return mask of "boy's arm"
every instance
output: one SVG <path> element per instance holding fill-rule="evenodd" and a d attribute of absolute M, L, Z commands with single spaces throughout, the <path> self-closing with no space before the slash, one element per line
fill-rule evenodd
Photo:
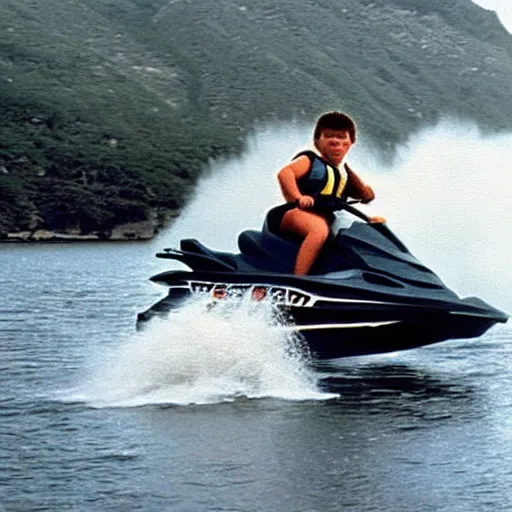
<path fill-rule="evenodd" d="M 286 200 L 290 202 L 298 201 L 302 196 L 302 195 L 298 187 L 297 181 L 309 172 L 310 163 L 309 158 L 304 154 L 283 167 L 278 174 L 278 179 L 282 193 Z"/>
<path fill-rule="evenodd" d="M 375 198 L 375 194 L 371 186 L 367 184 L 345 163 L 345 168 L 348 174 L 348 187 L 347 191 L 349 196 L 367 203 L 371 201 Z"/>
<path fill-rule="evenodd" d="M 375 198 L 375 194 L 372 188 L 368 185 L 345 163 L 345 168 L 349 176 L 348 187 L 348 195 L 356 199 L 360 199 L 364 202 L 367 203 L 371 201 Z M 385 223 L 386 219 L 381 216 L 369 216 L 369 223 Z"/>

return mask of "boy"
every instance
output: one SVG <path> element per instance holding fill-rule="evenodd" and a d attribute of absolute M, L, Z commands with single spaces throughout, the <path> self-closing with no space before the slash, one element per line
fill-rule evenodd
<path fill-rule="evenodd" d="M 346 164 L 342 166 L 342 162 L 356 140 L 356 127 L 351 118 L 342 112 L 329 112 L 324 114 L 317 120 L 314 131 L 314 146 L 316 151 L 305 151 L 300 153 L 279 171 L 278 178 L 283 195 L 287 201 L 296 205 L 288 210 L 283 216 L 280 226 L 282 230 L 299 235 L 303 238 L 297 257 L 294 270 L 295 275 L 304 275 L 309 272 L 329 235 L 333 214 L 334 206 L 330 210 L 325 204 L 333 204 L 349 196 L 367 203 L 376 198 L 373 189 L 368 185 Z M 385 222 L 381 217 L 373 217 L 371 222 Z"/>

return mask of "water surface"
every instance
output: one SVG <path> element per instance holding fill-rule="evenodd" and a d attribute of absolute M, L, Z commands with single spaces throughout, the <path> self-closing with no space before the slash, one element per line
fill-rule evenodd
<path fill-rule="evenodd" d="M 300 128 L 286 128 L 255 136 L 244 159 L 219 164 L 200 184 L 198 193 L 178 222 L 151 243 L 0 245 L 0 388 L 0 511 L 268 511 L 282 512 L 371 511 L 508 511 L 512 509 L 512 327 L 500 325 L 478 340 L 458 340 L 408 352 L 340 361 L 330 365 L 312 365 L 298 357 L 286 357 L 286 341 L 268 329 L 265 317 L 243 309 L 230 319 L 200 313 L 200 305 L 191 305 L 177 316 L 142 335 L 135 335 L 135 315 L 161 297 L 161 291 L 148 282 L 149 276 L 168 267 L 165 261 L 153 258 L 154 253 L 184 237 L 195 236 L 215 248 L 232 249 L 237 232 L 243 227 L 259 227 L 264 210 L 278 199 L 275 171 L 311 136 Z M 476 294 L 500 308 L 511 311 L 509 259 L 511 245 L 511 175 L 503 164 L 509 158 L 510 136 L 484 140 L 472 127 L 458 132 L 442 127 L 412 140 L 394 169 L 378 175 L 376 159 L 356 149 L 350 160 L 375 185 L 379 197 L 373 213 L 383 213 L 409 247 L 461 294 Z"/>
<path fill-rule="evenodd" d="M 253 335 L 255 325 L 241 323 L 237 334 L 211 323 L 199 345 L 186 340 L 190 325 L 173 337 L 141 340 L 133 337 L 135 313 L 160 295 L 145 279 L 162 263 L 152 257 L 155 247 L 149 244 L 0 245 L 1 287 L 5 294 L 1 312 L 1 385 L 0 420 L 2 471 L 0 490 L 4 510 L 238 510 L 242 511 L 415 510 L 510 510 L 512 503 L 512 336 L 508 326 L 498 327 L 477 341 L 456 341 L 405 353 L 340 361 L 336 365 L 304 366 L 297 360 L 285 363 L 278 352 L 261 354 Z M 248 339 L 249 349 L 238 352 L 239 368 L 219 367 L 223 360 L 198 354 L 196 348 L 222 350 L 224 343 L 243 343 Z M 166 354 L 165 343 L 192 345 L 192 352 L 183 346 L 176 362 Z M 124 405 L 107 403 L 114 390 L 131 390 Z M 253 382 L 245 383 L 242 369 L 251 367 Z M 227 339 L 207 334 L 218 327 L 223 329 Z M 175 405 L 180 392 L 191 403 Z"/>

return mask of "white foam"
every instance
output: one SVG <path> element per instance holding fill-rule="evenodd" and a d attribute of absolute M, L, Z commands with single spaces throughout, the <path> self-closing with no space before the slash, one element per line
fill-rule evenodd
<path fill-rule="evenodd" d="M 111 351 L 74 395 L 97 407 L 110 406 L 137 406 L 149 404 L 203 404 L 234 400 L 238 397 L 258 398 L 269 397 L 290 400 L 314 400 L 332 398 L 332 394 L 322 393 L 317 389 L 316 378 L 308 366 L 307 353 L 303 351 L 299 341 L 281 330 L 272 329 L 275 320 L 269 307 L 259 303 L 220 301 L 217 307 L 208 310 L 204 299 L 190 302 L 164 319 L 150 323 L 149 328 Z"/>
<path fill-rule="evenodd" d="M 379 162 L 379 156 L 359 141 L 351 152 L 350 162 L 376 189 L 377 199 L 369 211 L 387 216 L 390 226 L 416 256 L 440 275 L 460 295 L 476 295 L 505 310 L 512 311 L 510 257 L 512 246 L 512 186 L 511 159 L 512 135 L 485 136 L 473 125 L 446 120 L 435 127 L 421 131 L 400 148 L 395 162 L 390 168 Z M 271 329 L 274 321 L 268 312 L 248 306 L 216 309 L 206 314 L 204 303 L 194 302 L 130 340 L 122 341 L 107 358 L 95 363 L 96 369 L 75 396 L 97 406 L 129 406 L 161 403 L 184 404 L 229 401 L 241 396 L 254 398 L 273 397 L 294 400 L 326 399 L 333 396 L 317 390 L 317 378 L 301 355 L 289 352 L 290 340 L 286 331 Z M 310 143 L 310 128 L 293 125 L 266 129 L 253 135 L 244 158 L 213 164 L 210 174 L 201 181 L 196 194 L 179 221 L 157 239 L 159 247 L 176 246 L 180 238 L 193 236 L 214 248 L 235 251 L 237 233 L 246 227 L 260 227 L 266 209 L 281 201 L 275 173 L 294 153 Z"/>

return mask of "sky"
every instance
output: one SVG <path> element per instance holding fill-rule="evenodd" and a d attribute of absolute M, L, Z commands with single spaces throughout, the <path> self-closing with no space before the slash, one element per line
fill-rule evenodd
<path fill-rule="evenodd" d="M 476 4 L 486 9 L 496 11 L 501 22 L 506 29 L 512 34 L 512 0 L 471 0 Z"/>

